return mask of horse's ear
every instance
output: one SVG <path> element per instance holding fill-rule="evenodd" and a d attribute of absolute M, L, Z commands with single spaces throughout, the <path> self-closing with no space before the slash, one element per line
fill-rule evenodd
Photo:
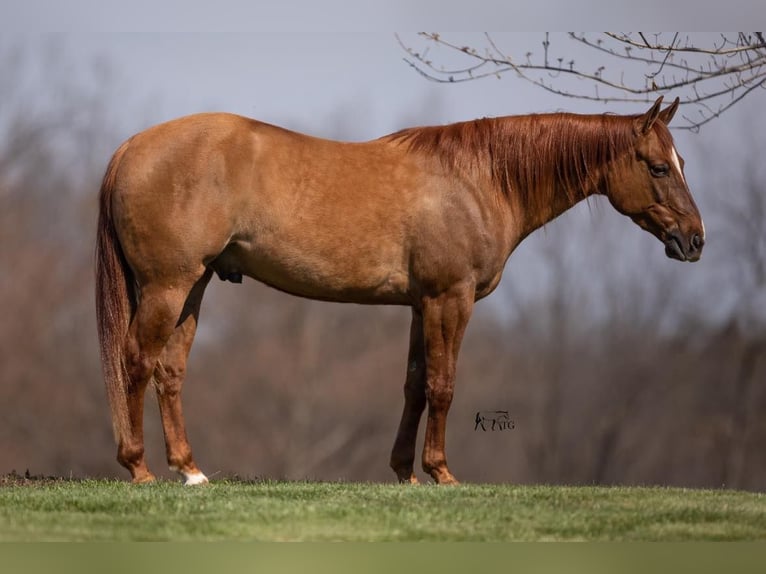
<path fill-rule="evenodd" d="M 668 125 L 674 116 L 679 106 L 680 98 L 676 97 L 672 104 L 660 112 L 659 119 L 666 125 Z"/>
<path fill-rule="evenodd" d="M 660 95 L 651 108 L 647 112 L 635 119 L 635 130 L 638 135 L 645 135 L 649 133 L 654 123 L 659 117 L 661 112 L 660 107 L 664 97 Z"/>

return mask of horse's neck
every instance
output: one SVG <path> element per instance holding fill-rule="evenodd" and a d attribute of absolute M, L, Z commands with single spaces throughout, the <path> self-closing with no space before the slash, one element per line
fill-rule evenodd
<path fill-rule="evenodd" d="M 588 197 L 597 193 L 595 187 L 589 189 L 585 189 L 578 195 L 572 196 L 559 189 L 555 190 L 552 197 L 545 203 L 543 208 L 539 208 L 532 206 L 519 206 L 513 211 L 519 215 L 519 219 L 522 223 L 521 236 L 525 237 L 537 229 L 552 221 L 575 205 Z"/>
<path fill-rule="evenodd" d="M 524 116 L 499 120 L 508 122 L 506 129 L 510 132 L 517 131 L 516 144 L 508 151 L 512 154 L 503 166 L 509 174 L 505 182 L 505 193 L 511 204 L 515 219 L 520 222 L 522 238 L 548 223 L 587 197 L 604 192 L 608 160 L 600 141 L 594 144 L 594 140 L 608 137 L 602 130 L 594 133 L 593 124 L 598 119 L 586 118 L 566 118 L 566 125 L 562 125 L 562 116 L 555 113 L 548 116 Z"/>

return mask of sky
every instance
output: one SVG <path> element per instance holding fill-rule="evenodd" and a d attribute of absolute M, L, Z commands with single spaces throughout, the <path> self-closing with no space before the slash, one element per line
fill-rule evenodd
<path fill-rule="evenodd" d="M 71 77 L 86 85 L 106 80 L 113 85 L 109 96 L 125 137 L 152 123 L 195 112 L 216 110 L 237 113 L 326 137 L 344 136 L 353 139 L 371 139 L 409 125 L 452 122 L 480 117 L 561 110 L 586 113 L 616 112 L 631 113 L 643 111 L 644 105 L 608 105 L 557 97 L 506 74 L 500 79 L 493 78 L 457 84 L 438 84 L 425 80 L 403 61 L 406 54 L 392 31 L 375 32 L 313 33 L 280 31 L 271 33 L 20 33 L 0 36 L 0 46 L 20 46 L 30 59 L 55 55 Z M 520 57 L 528 51 L 540 54 L 543 33 L 493 33 L 505 52 Z M 554 33 L 551 44 L 587 67 L 592 56 L 586 52 L 572 53 L 576 48 Z M 479 46 L 484 42 L 480 32 L 449 35 L 456 42 Z M 414 33 L 400 33 L 402 41 L 420 51 L 428 45 Z M 453 55 L 432 46 L 429 56 L 449 64 L 455 61 Z M 703 132 L 702 137 L 727 137 L 721 124 Z M 729 116 L 730 125 L 741 123 L 737 108 Z M 681 149 L 688 134 L 677 132 Z"/>
<path fill-rule="evenodd" d="M 611 0 L 580 0 L 576 2 L 557 0 L 537 0 L 533 2 L 509 2 L 505 0 L 474 0 L 470 3 L 439 0 L 326 0 L 319 2 L 308 0 L 218 0 L 214 3 L 204 0 L 134 0 L 130 2 L 105 0 L 0 0 L 0 26 L 13 30 L 69 30 L 78 33 L 96 28 L 108 31 L 147 31 L 165 33 L 188 31 L 257 33 L 296 30 L 302 32 L 321 30 L 332 32 L 353 30 L 410 29 L 464 30 L 469 29 L 509 29 L 517 31 L 554 28 L 583 29 L 605 28 L 620 29 L 738 29 L 744 23 L 762 21 L 764 4 L 759 0 L 728 0 L 723 10 L 721 3 L 702 3 L 696 0 L 643 0 L 639 3 L 616 3 Z"/>
<path fill-rule="evenodd" d="M 220 34 L 185 33 L 177 34 L 99 34 L 49 37 L 47 41 L 62 44 L 78 63 L 77 72 L 88 82 L 89 68 L 99 61 L 109 66 L 111 75 L 124 87 L 119 96 L 128 122 L 141 123 L 140 107 L 154 106 L 151 121 L 206 110 L 229 111 L 292 127 L 300 126 L 318 135 L 344 131 L 359 139 L 370 139 L 400 128 L 408 123 L 442 123 L 484 116 L 504 115 L 551 109 L 562 104 L 523 84 L 489 81 L 447 86 L 427 82 L 403 61 L 405 54 L 393 32 L 331 34 L 324 33 Z M 516 44 L 539 43 L 541 36 L 537 34 L 514 39 Z M 344 121 L 344 114 L 354 118 L 354 123 L 334 130 L 331 123 Z M 418 44 L 416 34 L 404 34 L 403 38 Z"/>

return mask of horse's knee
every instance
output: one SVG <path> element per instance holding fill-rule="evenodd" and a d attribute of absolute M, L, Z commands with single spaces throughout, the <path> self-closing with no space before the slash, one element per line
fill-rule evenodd
<path fill-rule="evenodd" d="M 426 400 L 426 395 L 424 387 L 422 384 L 417 384 L 413 383 L 408 380 L 404 387 L 404 391 L 405 401 L 415 406 L 424 404 Z"/>
<path fill-rule="evenodd" d="M 454 388 L 453 381 L 449 378 L 441 378 L 441 377 L 428 382 L 425 394 L 430 408 L 438 410 L 448 410 L 452 401 Z"/>

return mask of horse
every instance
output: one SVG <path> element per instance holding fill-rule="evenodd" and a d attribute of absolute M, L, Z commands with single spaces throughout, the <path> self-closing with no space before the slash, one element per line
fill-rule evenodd
<path fill-rule="evenodd" d="M 372 141 L 351 143 L 315 138 L 245 117 L 223 113 L 196 114 L 156 125 L 127 139 L 112 156 L 101 184 L 96 249 L 96 304 L 100 352 L 120 464 L 130 472 L 134 484 L 155 480 L 144 459 L 143 410 L 145 391 L 152 381 L 158 398 L 169 466 L 189 485 L 208 482 L 193 459 L 182 412 L 181 391 L 205 289 L 212 276 L 238 283 L 244 275 L 292 295 L 325 301 L 411 306 L 411 321 L 403 409 L 389 463 L 401 483 L 418 483 L 414 470 L 416 435 L 427 405 L 422 468 L 438 484 L 458 483 L 448 467 L 445 451 L 446 418 L 452 400 L 458 351 L 475 302 L 489 295 L 499 283 L 507 259 L 525 237 L 586 197 L 604 195 L 614 208 L 663 242 L 668 257 L 682 261 L 698 261 L 705 241 L 704 226 L 685 179 L 683 165 L 667 126 L 680 104 L 678 99 L 662 110 L 662 96 L 646 112 L 632 115 L 551 113 L 487 118 L 441 126 L 408 128 Z"/>

